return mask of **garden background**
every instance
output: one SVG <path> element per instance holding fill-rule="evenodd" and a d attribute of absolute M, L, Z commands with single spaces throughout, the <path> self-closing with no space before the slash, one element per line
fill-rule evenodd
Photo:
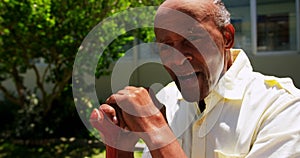
<path fill-rule="evenodd" d="M 54 157 L 104 157 L 105 149 L 103 144 L 88 131 L 80 119 L 75 107 L 72 94 L 72 70 L 77 51 L 83 40 L 92 28 L 104 19 L 116 13 L 130 8 L 142 6 L 157 6 L 163 0 L 84 0 L 80 1 L 66 0 L 2 0 L 0 3 L 0 93 L 0 157 L 37 157 L 41 158 Z M 133 45 L 136 39 L 145 42 L 150 42 L 154 40 L 153 30 L 150 28 L 143 28 L 130 31 L 115 39 L 104 52 L 99 61 L 95 75 L 98 79 L 111 73 L 109 68 L 110 64 L 114 62 L 125 54 L 126 49 Z M 135 154 L 140 157 L 140 151 Z"/>

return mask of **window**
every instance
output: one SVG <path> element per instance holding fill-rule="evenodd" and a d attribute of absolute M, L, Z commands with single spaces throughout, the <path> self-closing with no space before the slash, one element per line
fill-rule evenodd
<path fill-rule="evenodd" d="M 252 43 L 251 36 L 252 38 L 251 31 L 251 25 L 250 6 L 250 1 L 248 0 L 223 0 L 224 3 L 228 9 L 231 14 L 231 22 L 234 26 L 236 31 L 235 38 L 235 48 L 239 48 L 243 49 L 247 52 L 252 52 L 251 47 L 252 49 Z"/>
<path fill-rule="evenodd" d="M 280 14 L 262 15 L 258 15 L 257 20 L 257 50 L 260 51 L 276 51 L 293 49 L 292 45 L 291 44 L 290 33 L 289 18 L 290 20 L 288 13 L 284 13 Z"/>
<path fill-rule="evenodd" d="M 273 53 L 300 52 L 300 11 L 299 0 L 223 0 L 231 14 L 231 21 L 236 29 L 235 48 L 242 48 L 247 52 L 256 54 Z"/>
<path fill-rule="evenodd" d="M 296 13 L 295 0 L 257 0 L 257 49 L 258 53 L 266 51 L 292 51 L 292 50 L 296 51 L 297 47 L 296 26 Z"/>

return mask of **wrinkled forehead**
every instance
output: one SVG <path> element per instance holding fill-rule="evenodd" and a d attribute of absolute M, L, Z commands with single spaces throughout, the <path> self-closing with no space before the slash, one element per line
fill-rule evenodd
<path fill-rule="evenodd" d="M 211 17 L 209 16 L 213 15 L 213 10 L 214 10 L 216 6 L 214 4 L 212 0 L 166 0 L 158 9 L 156 17 L 158 17 L 162 15 L 164 15 L 170 11 L 165 8 L 168 8 L 174 10 L 180 11 L 181 12 L 187 14 L 195 19 L 200 22 L 206 18 Z M 173 12 L 172 12 L 170 13 L 175 13 Z M 172 14 L 169 15 L 172 16 Z"/>
<path fill-rule="evenodd" d="M 155 28 L 157 28 L 166 27 L 167 31 L 171 29 L 176 31 L 176 32 L 180 31 L 176 29 L 191 29 L 187 27 L 190 27 L 201 26 L 201 23 L 205 22 L 209 20 L 213 20 L 213 11 L 215 6 L 212 0 L 166 0 L 158 9 L 155 17 L 154 24 Z"/>
<path fill-rule="evenodd" d="M 201 21 L 199 21 L 195 18 L 189 14 L 180 10 L 170 8 L 166 7 L 160 7 L 155 18 L 154 25 L 156 32 L 163 30 L 166 30 L 174 32 L 180 35 L 185 35 L 188 33 L 192 33 L 204 31 L 204 30 L 201 26 Z"/>

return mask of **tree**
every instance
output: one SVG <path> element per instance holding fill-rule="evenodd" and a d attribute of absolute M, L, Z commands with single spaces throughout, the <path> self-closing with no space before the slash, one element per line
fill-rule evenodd
<path fill-rule="evenodd" d="M 133 7 L 148 5 L 158 5 L 161 0 L 149 1 L 139 0 L 141 1 L 131 0 L 85 0 L 81 1 L 63 0 L 4 0 L 0 2 L 0 89 L 4 94 L 6 99 L 23 109 L 23 113 L 28 113 L 43 117 L 47 116 L 52 109 L 55 101 L 60 99 L 64 92 L 67 96 L 71 96 L 70 92 L 72 72 L 72 68 L 76 53 L 83 39 L 94 26 L 101 21 L 117 12 Z M 105 69 L 114 61 L 120 57 L 124 51 L 120 51 L 118 44 L 128 43 L 133 41 L 133 33 L 127 33 L 115 41 L 105 54 L 105 60 L 99 60 L 98 71 L 97 75 L 98 77 L 106 73 Z M 33 92 L 24 84 L 23 74 L 29 70 L 33 70 L 36 83 Z M 17 92 L 10 92 L 1 82 L 12 78 Z M 154 35 L 147 30 L 137 30 L 140 40 L 149 40 L 149 37 Z M 45 69 L 41 72 L 35 61 L 43 59 L 45 64 Z M 45 86 L 50 83 L 53 85 L 50 93 Z M 32 107 L 40 110 L 28 111 Z M 40 121 L 40 117 L 37 121 L 36 122 Z"/>

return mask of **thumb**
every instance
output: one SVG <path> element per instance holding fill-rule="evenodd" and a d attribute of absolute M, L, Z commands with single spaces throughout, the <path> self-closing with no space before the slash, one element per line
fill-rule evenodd
<path fill-rule="evenodd" d="M 89 120 L 91 124 L 93 127 L 99 129 L 96 127 L 99 127 L 99 123 L 103 121 L 104 117 L 103 113 L 102 113 L 97 109 L 95 108 L 92 112 L 90 116 L 90 120 Z"/>

